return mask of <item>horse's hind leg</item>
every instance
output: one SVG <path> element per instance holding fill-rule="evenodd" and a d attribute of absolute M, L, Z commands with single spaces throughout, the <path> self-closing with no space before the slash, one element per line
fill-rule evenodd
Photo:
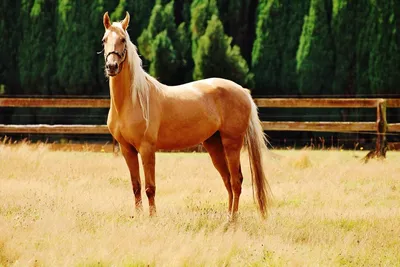
<path fill-rule="evenodd" d="M 232 213 L 232 204 L 233 196 L 230 179 L 230 175 L 228 167 L 226 163 L 225 155 L 224 150 L 219 132 L 218 132 L 202 143 L 203 145 L 210 155 L 214 166 L 220 174 L 222 178 L 226 188 L 228 192 L 229 199 L 228 200 L 228 213 Z"/>
<path fill-rule="evenodd" d="M 221 138 L 225 153 L 226 160 L 230 175 L 230 181 L 232 189 L 233 195 L 233 204 L 231 214 L 231 219 L 235 221 L 239 205 L 239 201 L 241 193 L 243 177 L 241 172 L 240 159 L 240 154 L 243 143 L 243 136 L 237 137 L 229 137 L 222 135 L 222 138 Z"/>

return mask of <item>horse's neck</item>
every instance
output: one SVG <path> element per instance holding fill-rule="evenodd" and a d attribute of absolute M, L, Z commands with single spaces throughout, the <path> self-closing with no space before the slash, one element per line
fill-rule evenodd
<path fill-rule="evenodd" d="M 118 75 L 109 78 L 110 94 L 111 99 L 111 103 L 113 107 L 118 113 L 120 113 L 125 109 L 131 108 L 133 104 L 132 99 L 131 87 L 132 83 L 132 77 L 128 65 L 125 63 L 121 71 Z"/>

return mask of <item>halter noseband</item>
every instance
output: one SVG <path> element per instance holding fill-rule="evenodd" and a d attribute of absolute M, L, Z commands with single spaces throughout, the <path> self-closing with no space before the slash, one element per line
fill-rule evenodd
<path fill-rule="evenodd" d="M 118 56 L 121 60 L 120 64 L 121 63 L 124 62 L 126 58 L 126 54 L 127 50 L 126 44 L 122 53 L 121 53 L 115 50 L 110 52 L 106 54 L 105 55 L 105 61 L 107 61 L 108 56 L 111 56 L 109 55 L 114 54 Z"/>

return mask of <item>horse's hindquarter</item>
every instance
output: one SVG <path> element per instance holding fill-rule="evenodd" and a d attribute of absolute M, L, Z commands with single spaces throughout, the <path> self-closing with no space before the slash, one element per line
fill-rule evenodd
<path fill-rule="evenodd" d="M 202 142 L 221 129 L 234 132 L 237 131 L 242 132 L 247 128 L 250 109 L 247 105 L 250 107 L 249 99 L 246 92 L 239 86 L 231 82 L 220 79 L 209 79 L 173 87 L 169 87 L 165 93 L 165 98 L 162 104 L 162 109 L 157 144 L 157 148 L 164 149 L 180 149 L 196 145 Z M 240 116 L 245 117 L 245 121 L 243 127 Z M 235 117 L 240 120 L 238 124 Z"/>

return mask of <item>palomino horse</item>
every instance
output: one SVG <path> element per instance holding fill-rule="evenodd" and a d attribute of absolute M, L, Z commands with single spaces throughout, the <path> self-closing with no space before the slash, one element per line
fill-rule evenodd
<path fill-rule="evenodd" d="M 217 78 L 201 80 L 177 86 L 168 86 L 159 82 L 143 70 L 136 46 L 132 43 L 127 32 L 130 17 L 128 11 L 123 21 L 111 23 L 108 13 L 104 14 L 103 21 L 105 32 L 103 39 L 106 74 L 109 78 L 109 82 L 111 101 L 107 123 L 109 129 L 114 138 L 119 142 L 121 151 L 129 169 L 137 212 L 142 210 L 141 185 L 139 171 L 138 152 L 142 159 L 145 178 L 145 190 L 149 203 L 150 216 L 156 214 L 155 195 L 156 190 L 155 175 L 155 153 L 157 149 L 182 149 L 202 143 L 210 155 L 214 165 L 222 177 L 229 196 L 228 210 L 232 219 L 237 214 L 243 177 L 240 162 L 240 153 L 244 144 L 248 147 L 253 185 L 261 216 L 266 217 L 269 203 L 269 186 L 262 167 L 262 150 L 266 147 L 264 134 L 258 117 L 257 108 L 248 90 L 231 81 Z"/>

